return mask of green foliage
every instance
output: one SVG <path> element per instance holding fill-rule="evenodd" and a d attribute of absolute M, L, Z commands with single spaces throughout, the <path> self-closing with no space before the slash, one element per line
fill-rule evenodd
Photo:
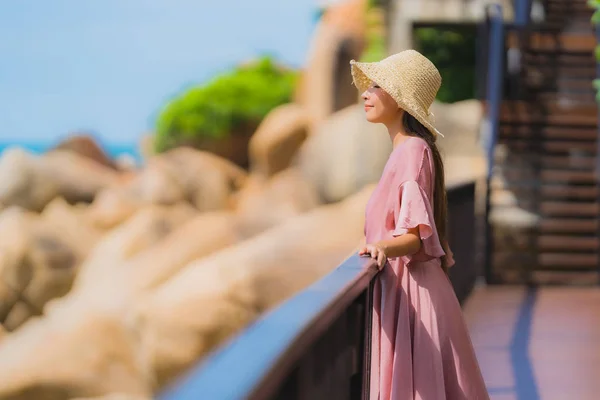
<path fill-rule="evenodd" d="M 441 74 L 443 83 L 437 95 L 438 101 L 449 103 L 474 98 L 476 94 L 476 54 L 476 39 L 474 31 L 467 29 L 460 30 L 456 29 L 432 28 L 416 28 L 414 35 L 416 47 L 437 66 Z"/>
<path fill-rule="evenodd" d="M 600 0 L 589 0 L 587 4 L 595 10 L 592 16 L 591 21 L 594 26 L 600 24 Z M 596 101 L 600 103 L 600 80 L 596 78 L 593 82 L 593 85 L 596 90 Z M 597 61 L 600 61 L 600 45 L 597 45 L 595 49 L 595 57 Z"/>
<path fill-rule="evenodd" d="M 297 72 L 281 69 L 270 57 L 264 57 L 256 62 L 236 68 L 231 72 L 217 77 L 204 86 L 191 88 L 170 102 L 160 114 L 157 120 L 155 145 L 157 151 L 163 151 L 181 144 L 191 144 L 203 138 L 224 138 L 241 127 L 257 125 L 274 107 L 291 101 L 297 77 Z"/>
<path fill-rule="evenodd" d="M 381 60 L 387 56 L 386 38 L 384 16 L 384 11 L 377 0 L 369 0 L 367 5 L 366 16 L 367 25 L 366 30 L 366 47 L 362 54 L 361 53 L 360 61 L 365 62 L 373 62 Z"/>

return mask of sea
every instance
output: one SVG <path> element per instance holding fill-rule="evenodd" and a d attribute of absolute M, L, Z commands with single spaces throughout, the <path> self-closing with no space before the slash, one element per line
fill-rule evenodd
<path fill-rule="evenodd" d="M 115 144 L 99 143 L 99 144 L 108 156 L 114 159 L 120 156 L 126 155 L 134 159 L 138 165 L 143 162 L 137 143 L 127 144 Z M 2 142 L 0 145 L 0 158 L 3 152 L 10 148 L 21 148 L 31 153 L 39 155 L 42 154 L 56 146 L 60 142 Z"/>

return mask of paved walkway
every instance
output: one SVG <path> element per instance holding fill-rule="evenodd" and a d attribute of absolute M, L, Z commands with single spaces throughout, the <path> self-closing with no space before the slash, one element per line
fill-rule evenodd
<path fill-rule="evenodd" d="M 493 400 L 600 400 L 600 287 L 547 287 L 536 289 L 508 286 L 478 287 L 467 301 L 464 308 L 466 318 L 489 392 Z"/>

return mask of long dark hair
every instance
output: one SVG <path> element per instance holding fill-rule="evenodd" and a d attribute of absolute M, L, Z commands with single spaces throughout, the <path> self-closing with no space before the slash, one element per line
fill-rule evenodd
<path fill-rule="evenodd" d="M 404 112 L 403 119 L 403 125 L 405 132 L 411 136 L 419 137 L 427 143 L 432 152 L 435 171 L 434 172 L 435 177 L 433 197 L 434 197 L 434 218 L 440 243 L 447 255 L 448 250 L 446 234 L 447 218 L 447 199 L 445 185 L 444 167 L 442 158 L 436 144 L 436 137 L 422 124 L 414 117 L 407 112 Z M 447 273 L 447 261 L 445 255 L 441 259 L 442 269 Z"/>

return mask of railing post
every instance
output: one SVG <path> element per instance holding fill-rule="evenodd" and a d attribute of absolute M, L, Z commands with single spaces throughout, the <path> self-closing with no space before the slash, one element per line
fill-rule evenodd
<path fill-rule="evenodd" d="M 529 22 L 530 18 L 532 3 L 533 0 L 514 0 L 515 14 L 515 25 L 521 27 L 527 26 Z"/>
<path fill-rule="evenodd" d="M 361 400 L 369 400 L 370 396 L 370 384 L 371 358 L 372 330 L 373 308 L 373 295 L 375 280 L 372 280 L 369 285 L 366 291 L 365 296 L 364 332 L 363 336 L 362 367 L 362 391 Z"/>
<path fill-rule="evenodd" d="M 485 144 L 488 161 L 488 168 L 486 182 L 486 187 L 485 234 L 486 238 L 485 261 L 485 275 L 487 283 L 493 283 L 494 278 L 493 273 L 493 234 L 489 219 L 491 208 L 490 202 L 491 190 L 490 186 L 494 162 L 494 151 L 499 133 L 500 117 L 500 108 L 503 95 L 504 59 L 504 24 L 501 5 L 496 4 L 492 4 L 487 7 L 486 12 L 489 37 L 486 88 L 486 94 L 488 133 L 487 142 Z"/>

